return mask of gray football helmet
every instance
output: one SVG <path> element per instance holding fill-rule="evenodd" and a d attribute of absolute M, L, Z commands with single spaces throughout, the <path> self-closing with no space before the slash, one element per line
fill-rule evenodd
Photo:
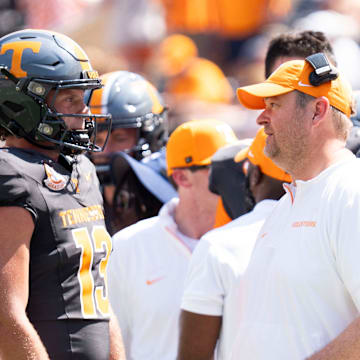
<path fill-rule="evenodd" d="M 105 86 L 101 89 L 95 90 L 88 94 L 89 104 L 90 109 L 93 114 L 104 113 L 110 113 L 112 116 L 112 129 L 121 128 L 138 128 L 137 143 L 133 148 L 124 151 L 139 160 L 148 155 L 161 149 L 166 143 L 168 135 L 167 110 L 159 93 L 153 85 L 143 77 L 138 74 L 126 71 L 116 71 L 100 76 Z M 107 120 L 99 124 L 99 128 L 108 127 Z"/>
<path fill-rule="evenodd" d="M 25 138 L 32 143 L 45 149 L 59 149 L 65 154 L 73 155 L 85 151 L 102 151 L 100 147 L 95 145 L 96 129 L 96 120 L 102 119 L 111 126 L 111 115 L 64 114 L 57 112 L 53 105 L 45 103 L 50 90 L 55 90 L 54 100 L 61 89 L 81 89 L 85 90 L 101 88 L 102 84 L 97 72 L 93 70 L 87 56 L 78 44 L 66 36 L 55 32 L 44 30 L 29 30 L 16 31 L 0 38 L 0 125 L 13 135 Z M 64 117 L 84 117 L 85 125 L 84 130 L 69 130 L 65 124 Z"/>

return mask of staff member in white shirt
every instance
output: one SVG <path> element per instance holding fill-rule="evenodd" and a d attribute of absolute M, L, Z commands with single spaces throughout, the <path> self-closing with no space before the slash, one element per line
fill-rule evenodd
<path fill-rule="evenodd" d="M 303 60 L 295 60 L 284 63 L 263 83 L 238 89 L 239 100 L 244 106 L 254 109 L 264 109 L 257 119 L 258 124 L 264 126 L 267 137 L 265 152 L 275 163 L 291 174 L 294 183 L 286 187 L 286 194 L 278 203 L 261 230 L 242 284 L 241 299 L 239 299 L 240 319 L 232 359 L 271 360 L 356 360 L 360 359 L 360 264 L 359 260 L 360 254 L 360 162 L 345 146 L 351 123 L 349 119 L 352 112 L 352 93 L 350 85 L 338 71 L 330 65 L 324 55 L 317 53 Z"/>
<path fill-rule="evenodd" d="M 273 209 L 278 199 L 284 194 L 283 182 L 291 182 L 290 175 L 279 168 L 262 152 L 267 138 L 262 127 L 250 146 L 235 157 L 237 163 L 245 160 L 246 188 L 245 193 L 252 197 L 256 204 L 252 211 L 239 217 L 226 225 L 204 235 L 193 254 L 185 284 L 185 289 L 182 301 L 181 325 L 178 360 L 212 359 L 217 341 L 217 359 L 229 359 L 238 322 L 238 310 L 240 305 L 238 291 L 242 276 L 249 262 L 257 236 L 262 225 Z M 202 334 L 194 337 L 194 334 Z"/>
<path fill-rule="evenodd" d="M 114 250 L 110 258 L 108 278 L 109 282 L 109 296 L 122 331 L 127 358 L 133 360 L 175 360 L 177 351 L 180 305 L 184 281 L 192 251 L 199 241 L 200 237 L 213 227 L 218 198 L 208 190 L 209 167 L 211 156 L 221 147 L 237 140 L 230 126 L 224 122 L 213 120 L 195 120 L 181 124 L 171 135 L 167 144 L 166 151 L 168 174 L 176 185 L 179 197 L 171 200 L 162 207 L 158 216 L 144 220 L 122 230 L 114 235 Z"/>

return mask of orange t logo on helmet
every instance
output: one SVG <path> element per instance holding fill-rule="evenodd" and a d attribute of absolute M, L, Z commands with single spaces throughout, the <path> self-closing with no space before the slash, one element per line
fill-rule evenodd
<path fill-rule="evenodd" d="M 2 46 L 0 54 L 3 55 L 9 50 L 13 50 L 13 54 L 11 63 L 11 67 L 9 70 L 12 74 L 19 78 L 27 76 L 27 72 L 21 68 L 21 62 L 23 51 L 26 49 L 31 49 L 35 53 L 39 53 L 41 45 L 41 42 L 35 41 L 20 41 L 14 42 L 7 43 Z"/>

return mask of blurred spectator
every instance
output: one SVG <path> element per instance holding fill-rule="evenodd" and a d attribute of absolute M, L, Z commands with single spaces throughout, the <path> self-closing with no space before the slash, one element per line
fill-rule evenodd
<path fill-rule="evenodd" d="M 347 140 L 346 147 L 352 151 L 357 157 L 360 157 L 360 91 L 358 90 L 353 92 L 354 100 L 354 105 L 355 110 L 354 114 L 350 118 L 353 124 L 353 126 L 350 132 L 349 136 Z"/>
<path fill-rule="evenodd" d="M 88 19 L 89 15 L 91 14 L 91 10 L 95 11 L 100 4 L 104 1 L 102 0 L 53 0 L 49 1 L 37 0 L 18 0 L 18 2 L 25 14 L 26 27 L 31 28 L 61 30 L 67 29 L 68 30 L 77 28 L 83 24 L 84 18 Z"/>
<path fill-rule="evenodd" d="M 112 11 L 109 15 L 107 33 L 107 41 L 112 43 L 120 55 L 125 57 L 129 64 L 129 70 L 142 73 L 145 63 L 151 55 L 154 47 L 165 35 L 166 31 L 166 27 L 162 5 L 156 0 L 109 0 L 112 5 Z"/>
<path fill-rule="evenodd" d="M 194 41 L 189 37 L 182 34 L 171 34 L 160 43 L 147 67 L 151 73 L 150 77 L 163 93 L 169 108 L 169 125 L 171 131 L 180 124 L 195 118 L 205 118 L 214 117 L 228 122 L 239 136 L 252 136 L 257 130 L 247 130 L 248 123 L 254 126 L 254 122 L 247 122 L 247 114 L 252 112 L 243 111 L 238 104 L 233 104 L 234 96 L 233 85 L 220 68 L 213 62 L 207 59 L 198 57 L 198 50 Z"/>
<path fill-rule="evenodd" d="M 190 0 L 161 0 L 165 8 L 168 31 L 172 32 L 179 31 L 189 34 L 204 33 L 217 33 L 225 38 L 244 39 L 251 35 L 256 34 L 262 26 L 268 22 L 281 19 L 291 11 L 291 0 L 275 0 L 271 1 L 263 0 L 246 1 L 218 0 L 213 1 L 205 0 L 194 1 Z"/>
<path fill-rule="evenodd" d="M 157 47 L 157 51 L 155 52 L 153 61 L 155 66 L 157 66 L 158 77 L 168 77 L 175 76 L 182 72 L 194 58 L 198 57 L 198 49 L 196 43 L 188 36 L 179 33 L 175 33 L 164 38 Z"/>
<path fill-rule="evenodd" d="M 239 57 L 242 58 L 244 50 L 247 46 L 247 41 L 256 35 L 259 34 L 265 25 L 283 20 L 290 12 L 292 8 L 292 0 L 262 0 L 244 1 L 222 0 L 201 0 L 197 1 L 187 0 L 161 0 L 164 6 L 166 17 L 166 21 L 169 32 L 181 32 L 190 36 L 196 41 L 200 51 L 200 56 L 207 58 L 215 62 L 228 74 L 228 69 L 232 67 L 232 63 L 236 62 Z"/>
<path fill-rule="evenodd" d="M 323 8 L 324 4 L 327 0 L 297 0 L 293 1 L 293 10 L 290 16 L 287 20 L 287 24 L 291 24 L 296 19 L 301 18 L 315 11 L 319 10 Z"/>
<path fill-rule="evenodd" d="M 173 34 L 168 36 L 159 44 L 149 65 L 152 67 L 152 77 L 155 81 L 160 83 L 160 89 L 178 99 L 184 100 L 189 99 L 220 103 L 228 103 L 232 102 L 234 95 L 231 85 L 220 68 L 214 62 L 198 56 L 198 49 L 194 41 L 188 36 L 181 34 Z"/>
<path fill-rule="evenodd" d="M 194 99 L 202 101 L 206 101 L 212 103 L 231 103 L 234 98 L 234 92 L 229 82 L 220 68 L 214 63 L 209 60 L 202 58 L 194 58 L 179 75 L 169 79 L 165 87 L 165 91 L 173 97 L 179 102 L 189 99 Z"/>
<path fill-rule="evenodd" d="M 24 24 L 24 13 L 23 9 L 21 9 L 19 0 L 0 0 L 0 37 L 6 34 L 16 30 L 20 30 Z"/>

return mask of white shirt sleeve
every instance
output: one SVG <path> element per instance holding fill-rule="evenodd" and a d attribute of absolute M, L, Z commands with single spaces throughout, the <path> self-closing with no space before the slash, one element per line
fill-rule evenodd
<path fill-rule="evenodd" d="M 337 268 L 340 276 L 351 296 L 359 312 L 360 310 L 360 224 L 360 190 L 349 194 L 339 203 L 331 209 L 332 215 L 330 219 L 330 234 Z"/>
<path fill-rule="evenodd" d="M 216 261 L 213 245 L 203 237 L 192 255 L 185 283 L 185 289 L 182 301 L 181 308 L 187 311 L 206 315 L 221 316 L 223 311 L 224 288 L 219 273 L 218 261 Z"/>

